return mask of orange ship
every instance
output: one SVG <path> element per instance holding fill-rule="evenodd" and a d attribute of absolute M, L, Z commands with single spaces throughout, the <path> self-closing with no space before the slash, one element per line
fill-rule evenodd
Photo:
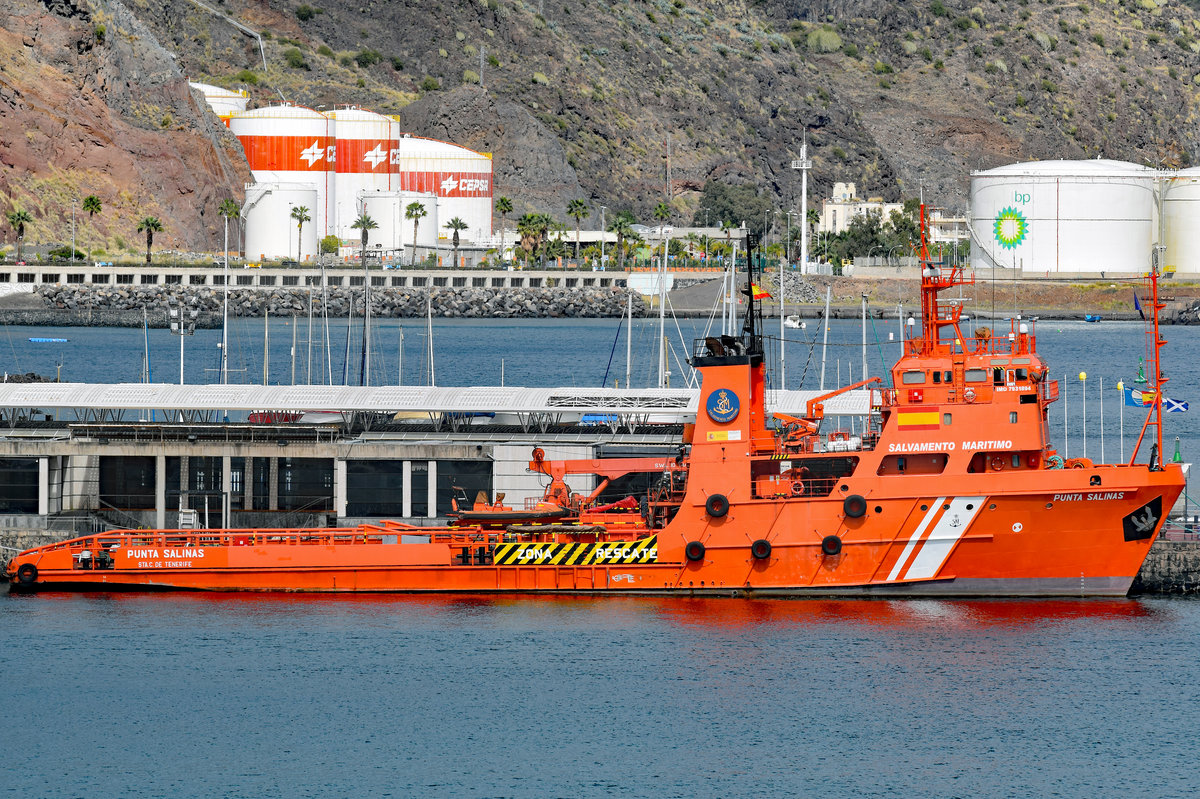
<path fill-rule="evenodd" d="M 13 558 L 5 569 L 15 589 L 173 589 L 295 591 L 674 593 L 748 596 L 827 594 L 975 596 L 1125 595 L 1185 483 L 1180 465 L 1162 462 L 1159 302 L 1156 273 L 1149 276 L 1155 398 L 1138 441 L 1153 427 L 1156 442 L 1146 463 L 1104 464 L 1060 457 L 1050 443 L 1047 410 L 1059 392 L 1037 350 L 1033 322 L 1014 320 L 1006 335 L 962 335 L 957 303 L 938 303 L 939 292 L 969 282 L 961 269 L 931 262 L 922 245 L 922 326 L 892 370 L 892 388 L 879 387 L 877 377 L 810 401 L 803 417 L 764 412 L 765 368 L 752 258 L 747 270 L 747 310 L 741 334 L 697 340 L 692 362 L 703 378 L 696 420 L 675 457 L 547 461 L 537 449 L 528 467 L 551 478 L 542 503 L 554 513 L 507 518 L 513 509 L 482 499 L 452 527 L 430 528 L 393 523 L 324 530 L 192 530 L 115 532 L 79 538 L 26 551 Z M 870 413 L 860 435 L 823 431 L 823 400 L 863 385 L 870 387 Z M 644 498 L 597 505 L 607 480 L 635 471 L 662 476 Z M 600 476 L 602 485 L 585 497 L 571 491 L 566 479 L 572 474 Z"/>

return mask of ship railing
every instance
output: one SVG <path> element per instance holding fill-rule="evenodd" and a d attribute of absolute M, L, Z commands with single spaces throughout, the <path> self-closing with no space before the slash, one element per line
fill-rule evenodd
<path fill-rule="evenodd" d="M 1055 380 L 1044 380 L 1040 385 L 1041 399 L 1043 403 L 1053 402 L 1059 400 L 1059 381 Z"/>

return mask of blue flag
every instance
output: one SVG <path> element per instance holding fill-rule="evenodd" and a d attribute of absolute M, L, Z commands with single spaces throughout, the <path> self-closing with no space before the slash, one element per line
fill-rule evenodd
<path fill-rule="evenodd" d="M 1123 388 L 1124 400 L 1124 405 L 1134 407 L 1147 407 L 1153 404 L 1154 396 L 1153 392 L 1144 392 L 1136 389 L 1128 388 Z"/>
<path fill-rule="evenodd" d="M 1188 411 L 1188 403 L 1184 401 L 1179 401 L 1164 397 L 1163 400 L 1163 410 L 1170 412 L 1184 412 Z"/>

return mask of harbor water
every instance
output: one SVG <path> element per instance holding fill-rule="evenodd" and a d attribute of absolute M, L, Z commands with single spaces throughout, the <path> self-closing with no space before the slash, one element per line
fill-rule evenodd
<path fill-rule="evenodd" d="M 1200 700 L 1200 603 L 1185 600 L 803 601 L 252 595 L 44 595 L 0 598 L 0 669 L 6 688 L 7 722 L 0 727 L 1 795 L 17 797 L 444 797 L 1117 796 L 1194 796 L 1195 707 Z"/>

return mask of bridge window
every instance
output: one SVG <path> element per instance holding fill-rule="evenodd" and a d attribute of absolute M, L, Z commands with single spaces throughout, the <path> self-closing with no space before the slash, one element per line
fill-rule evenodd
<path fill-rule="evenodd" d="M 969 383 L 981 383 L 986 381 L 986 370 L 977 368 L 975 369 L 969 369 L 965 370 L 965 381 Z"/>
<path fill-rule="evenodd" d="M 902 383 L 906 385 L 915 385 L 924 384 L 926 379 L 925 372 L 918 370 L 909 370 L 902 373 Z"/>

